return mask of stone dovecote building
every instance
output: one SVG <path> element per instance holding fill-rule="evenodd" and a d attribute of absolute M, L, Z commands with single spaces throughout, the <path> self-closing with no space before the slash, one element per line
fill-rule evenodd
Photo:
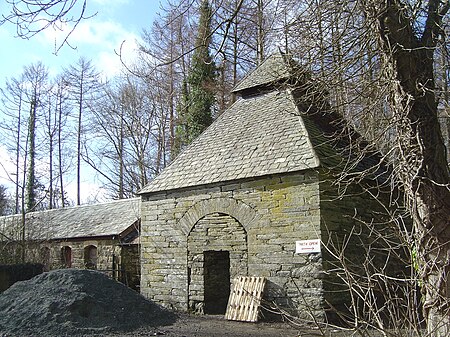
<path fill-rule="evenodd" d="M 157 177 L 141 191 L 141 293 L 150 299 L 176 309 L 204 313 L 224 313 L 230 291 L 230 282 L 237 276 L 266 276 L 265 300 L 295 311 L 298 315 L 324 317 L 327 305 L 345 305 L 345 297 L 327 276 L 331 265 L 325 251 L 306 254 L 296 251 L 296 246 L 314 240 L 326 241 L 332 233 L 349 232 L 355 222 L 352 218 L 357 208 L 359 216 L 371 219 L 369 201 L 362 195 L 341 199 L 332 199 L 333 189 L 328 179 L 329 169 L 338 167 L 342 159 L 326 135 L 336 131 L 337 125 L 330 125 L 323 115 L 311 112 L 314 107 L 306 104 L 307 88 L 302 85 L 309 77 L 282 53 L 270 57 L 240 83 L 234 91 L 240 98 L 228 109 L 187 148 Z M 370 166 L 371 157 L 360 164 Z"/>
<path fill-rule="evenodd" d="M 46 270 L 65 268 L 96 269 L 102 271 L 122 281 L 133 288 L 138 289 L 140 279 L 139 254 L 140 198 L 134 198 L 99 204 L 71 207 L 27 213 L 25 219 L 25 232 L 26 262 L 43 263 Z M 6 264 L 21 262 L 21 248 L 23 235 L 22 230 L 23 224 L 21 215 L 0 217 L 0 263 Z"/>

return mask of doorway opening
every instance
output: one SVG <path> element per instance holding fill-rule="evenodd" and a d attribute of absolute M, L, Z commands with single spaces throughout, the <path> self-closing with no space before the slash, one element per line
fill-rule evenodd
<path fill-rule="evenodd" d="M 230 256 L 229 251 L 204 251 L 204 310 L 204 314 L 225 314 L 230 293 Z"/>
<path fill-rule="evenodd" d="M 84 264 L 86 269 L 97 269 L 97 247 L 92 245 L 90 245 L 84 248 Z"/>
<path fill-rule="evenodd" d="M 63 268 L 72 268 L 72 251 L 71 247 L 67 246 L 63 246 L 61 249 L 61 261 Z"/>

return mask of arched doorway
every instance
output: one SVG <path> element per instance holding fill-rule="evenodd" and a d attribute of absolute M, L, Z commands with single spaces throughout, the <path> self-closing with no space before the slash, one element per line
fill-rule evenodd
<path fill-rule="evenodd" d="M 197 313 L 214 314 L 225 314 L 230 290 L 230 283 L 233 278 L 239 275 L 247 275 L 247 233 L 243 226 L 234 218 L 227 214 L 215 212 L 202 217 L 192 228 L 187 239 L 188 289 L 188 301 L 189 309 Z"/>
<path fill-rule="evenodd" d="M 63 246 L 61 249 L 61 263 L 64 269 L 65 268 L 71 268 L 72 266 L 72 250 L 70 246 Z"/>
<path fill-rule="evenodd" d="M 86 269 L 97 269 L 97 247 L 93 245 L 89 245 L 84 248 L 84 265 Z"/>

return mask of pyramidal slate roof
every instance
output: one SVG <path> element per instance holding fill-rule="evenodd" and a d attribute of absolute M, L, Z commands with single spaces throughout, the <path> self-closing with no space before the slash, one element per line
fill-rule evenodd
<path fill-rule="evenodd" d="M 288 88 L 280 89 L 274 86 L 269 90 L 269 84 L 289 79 L 291 66 L 282 53 L 271 56 L 241 82 L 234 91 L 243 95 L 215 121 L 168 166 L 158 176 L 138 193 L 142 194 L 191 187 L 195 186 L 274 174 L 285 173 L 315 168 L 321 164 L 309 137 L 309 132 L 298 110 L 294 97 Z M 258 95 L 258 88 L 263 89 Z"/>
<path fill-rule="evenodd" d="M 27 240 L 46 240 L 69 239 L 112 236 L 119 236 L 127 231 L 132 225 L 136 225 L 140 217 L 140 198 L 134 198 L 130 199 L 124 199 L 111 202 L 91 205 L 86 205 L 34 212 L 26 213 L 26 232 Z M 13 237 L 17 236 L 13 230 L 17 232 L 17 228 L 21 228 L 21 215 L 8 216 L 0 217 L 0 232 L 4 233 L 8 233 Z"/>

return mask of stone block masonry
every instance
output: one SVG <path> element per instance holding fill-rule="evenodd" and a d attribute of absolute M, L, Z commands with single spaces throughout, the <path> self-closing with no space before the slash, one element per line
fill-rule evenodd
<path fill-rule="evenodd" d="M 204 253 L 211 251 L 229 251 L 231 280 L 236 276 L 264 276 L 268 279 L 265 299 L 301 315 L 313 314 L 320 318 L 323 314 L 321 281 L 322 263 L 320 253 L 316 253 L 314 258 L 295 254 L 295 241 L 320 238 L 320 202 L 318 173 L 310 170 L 293 174 L 267 176 L 262 178 L 237 181 L 187 189 L 144 195 L 142 200 L 141 263 L 141 293 L 149 298 L 175 309 L 201 312 L 204 305 L 205 282 Z"/>

